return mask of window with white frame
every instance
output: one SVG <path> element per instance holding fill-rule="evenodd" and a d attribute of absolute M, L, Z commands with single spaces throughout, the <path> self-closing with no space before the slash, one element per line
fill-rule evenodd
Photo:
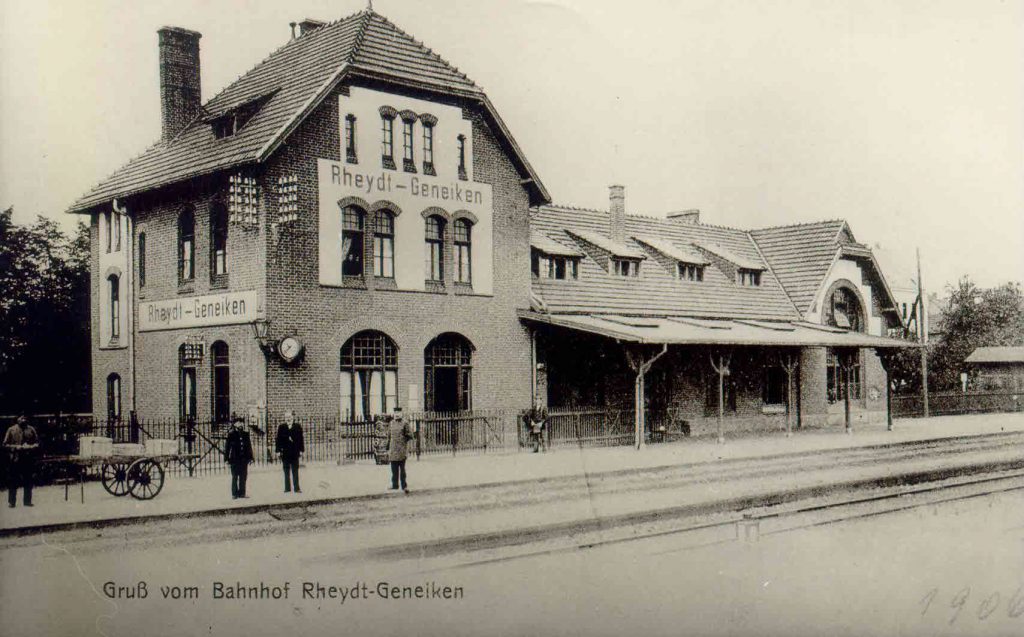
<path fill-rule="evenodd" d="M 704 273 L 704 266 L 679 262 L 677 265 L 677 277 L 681 280 L 699 282 L 703 281 Z"/>
<path fill-rule="evenodd" d="M 381 144 L 382 166 L 387 169 L 395 169 L 396 167 L 394 160 L 394 122 L 395 114 L 393 110 L 381 109 Z"/>
<path fill-rule="evenodd" d="M 415 116 L 403 116 L 402 120 L 403 140 L 403 170 L 406 172 L 416 172 L 414 156 L 414 128 Z"/>
<path fill-rule="evenodd" d="M 227 274 L 227 247 L 228 225 L 228 212 L 224 203 L 216 202 L 211 206 L 210 217 L 211 240 L 210 244 L 211 254 L 211 280 Z"/>
<path fill-rule="evenodd" d="M 340 360 L 340 390 L 341 395 L 340 412 L 343 421 L 356 421 L 380 414 L 392 413 L 397 405 L 397 347 L 390 337 L 379 331 L 367 330 L 354 335 L 341 347 Z"/>
<path fill-rule="evenodd" d="M 120 305 L 119 300 L 120 294 L 119 287 L 119 276 L 115 274 L 111 274 L 107 279 L 108 285 L 109 319 L 109 328 L 111 341 L 118 340 L 120 335 L 120 320 L 119 315 Z"/>
<path fill-rule="evenodd" d="M 612 260 L 612 271 L 614 275 L 622 277 L 638 277 L 639 275 L 640 262 L 638 260 L 628 259 L 616 258 Z"/>
<path fill-rule="evenodd" d="M 458 161 L 457 170 L 459 179 L 464 181 L 468 179 L 466 164 L 466 139 L 464 135 L 461 134 L 457 136 L 457 147 Z"/>
<path fill-rule="evenodd" d="M 542 278 L 558 280 L 578 279 L 579 258 L 559 255 L 549 255 L 535 248 L 532 252 L 532 273 L 535 278 Z"/>
<path fill-rule="evenodd" d="M 344 141 L 345 145 L 346 162 L 352 164 L 358 164 L 356 145 L 356 123 L 357 119 L 352 113 L 345 116 L 345 137 Z"/>
<path fill-rule="evenodd" d="M 427 216 L 425 227 L 425 264 L 426 280 L 441 284 L 444 280 L 444 238 L 445 220 L 437 215 Z"/>
<path fill-rule="evenodd" d="M 394 278 L 394 214 L 387 210 L 378 210 L 375 215 L 374 236 L 374 275 L 378 277 Z"/>
<path fill-rule="evenodd" d="M 761 271 L 750 269 L 740 268 L 737 272 L 737 281 L 741 286 L 752 287 L 756 287 L 761 285 Z"/>
<path fill-rule="evenodd" d="M 342 276 L 362 276 L 364 272 L 364 240 L 365 212 L 356 206 L 345 206 L 342 211 L 342 244 L 341 248 L 342 260 Z"/>
<path fill-rule="evenodd" d="M 471 240 L 472 222 L 463 218 L 455 221 L 454 226 L 455 272 L 455 282 L 459 283 L 470 284 L 472 280 L 471 261 Z"/>

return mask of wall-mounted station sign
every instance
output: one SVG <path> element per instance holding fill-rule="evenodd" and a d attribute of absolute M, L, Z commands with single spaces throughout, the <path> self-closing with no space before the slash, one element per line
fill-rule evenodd
<path fill-rule="evenodd" d="M 257 291 L 246 291 L 145 302 L 139 304 L 139 332 L 249 323 L 258 318 L 257 309 L 258 304 Z"/>

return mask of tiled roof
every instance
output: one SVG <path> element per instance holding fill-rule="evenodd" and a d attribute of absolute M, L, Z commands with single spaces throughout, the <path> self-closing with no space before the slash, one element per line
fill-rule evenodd
<path fill-rule="evenodd" d="M 990 347 L 981 347 L 977 348 L 965 359 L 965 363 L 1024 363 L 1024 347 L 1020 346 L 994 346 Z"/>
<path fill-rule="evenodd" d="M 737 255 L 726 248 L 717 244 L 704 242 L 695 242 L 694 244 L 700 249 L 715 255 L 743 269 L 754 270 L 764 270 L 767 268 L 760 259 L 751 259 Z"/>
<path fill-rule="evenodd" d="M 71 205 L 70 212 L 82 212 L 118 197 L 123 197 L 238 165 L 264 161 L 290 133 L 348 73 L 375 77 L 443 92 L 460 94 L 480 103 L 496 125 L 499 137 L 510 148 L 522 176 L 527 180 L 533 203 L 548 202 L 549 196 L 481 89 L 453 66 L 380 15 L 369 9 L 319 28 L 288 42 L 205 104 L 197 118 L 172 140 L 156 143 Z M 210 115 L 222 113 L 270 93 L 274 94 L 239 132 L 232 136 L 216 139 L 208 122 Z"/>
<path fill-rule="evenodd" d="M 656 237 L 646 236 L 634 236 L 633 239 L 642 244 L 646 245 L 675 260 L 683 263 L 690 264 L 705 265 L 709 263 L 708 259 L 692 248 L 683 247 L 661 239 Z"/>
<path fill-rule="evenodd" d="M 565 256 L 574 257 L 583 256 L 583 253 L 576 249 L 558 242 L 543 233 L 535 231 L 531 231 L 530 240 L 531 247 L 535 248 L 546 254 L 554 256 Z M 563 233 L 559 233 L 560 236 L 565 237 L 565 241 L 572 241 Z"/>
<path fill-rule="evenodd" d="M 840 231 L 847 225 L 842 219 L 822 222 L 760 229 L 750 232 L 777 278 L 785 287 L 793 302 L 801 312 L 807 312 L 828 272 L 839 248 Z"/>
<path fill-rule="evenodd" d="M 595 246 L 616 257 L 620 257 L 630 259 L 645 259 L 646 255 L 642 251 L 619 242 L 614 241 L 608 237 L 599 233 L 577 228 L 565 228 L 569 234 Z"/>
<path fill-rule="evenodd" d="M 758 287 L 741 286 L 715 266 L 706 267 L 703 282 L 678 280 L 675 268 L 670 269 L 654 258 L 643 262 L 638 278 L 612 275 L 591 258 L 582 258 L 576 280 L 534 279 L 533 290 L 553 313 L 587 313 L 650 316 L 681 316 L 760 319 L 789 321 L 802 319 L 770 271 L 765 272 Z M 626 215 L 624 235 L 628 237 L 655 237 L 678 246 L 687 246 L 697 242 L 717 244 L 740 258 L 756 262 L 760 260 L 757 248 L 747 231 L 708 225 L 680 223 L 657 218 Z M 538 208 L 531 218 L 531 230 L 553 237 L 564 231 L 607 238 L 609 230 L 609 212 L 550 206 Z M 627 246 L 639 253 L 643 246 L 631 238 L 626 240 Z"/>

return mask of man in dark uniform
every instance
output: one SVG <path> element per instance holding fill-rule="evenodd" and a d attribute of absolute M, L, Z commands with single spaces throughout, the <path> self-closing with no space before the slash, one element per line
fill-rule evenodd
<path fill-rule="evenodd" d="M 302 428 L 296 421 L 293 412 L 289 410 L 285 412 L 284 417 L 285 422 L 278 427 L 275 447 L 281 458 L 284 475 L 284 492 L 290 492 L 294 486 L 294 493 L 301 493 L 299 478 L 299 469 L 300 457 L 304 450 L 304 442 Z"/>
<path fill-rule="evenodd" d="M 250 436 L 244 427 L 244 421 L 241 417 L 237 416 L 233 419 L 232 428 L 227 437 L 224 455 L 225 460 L 230 466 L 232 478 L 232 495 L 233 499 L 242 498 L 249 498 L 246 494 L 246 486 L 248 466 L 254 459 Z"/>
<path fill-rule="evenodd" d="M 28 422 L 26 416 L 20 415 L 12 426 L 7 429 L 3 442 L 4 449 L 8 455 L 9 483 L 8 498 L 10 507 L 16 507 L 17 491 L 19 486 L 23 486 L 23 506 L 32 507 L 32 484 L 37 451 L 39 447 L 39 439 L 35 430 Z"/>
<path fill-rule="evenodd" d="M 397 490 L 400 482 L 402 488 L 405 493 L 409 492 L 406 473 L 406 461 L 408 454 L 407 443 L 415 437 L 410 426 L 403 418 L 400 409 L 396 407 L 394 416 L 389 425 L 388 440 L 388 454 L 391 471 L 391 490 Z"/>

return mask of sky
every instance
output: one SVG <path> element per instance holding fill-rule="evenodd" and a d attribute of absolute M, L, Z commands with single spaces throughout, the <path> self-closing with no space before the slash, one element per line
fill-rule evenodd
<path fill-rule="evenodd" d="M 879 247 L 894 285 L 912 275 L 915 249 L 920 249 L 925 287 L 934 292 L 966 275 L 984 287 L 1024 278 L 1024 0 L 629 0 L 376 0 L 373 8 L 437 52 L 485 89 L 557 204 L 607 209 L 609 184 L 625 184 L 627 212 L 657 216 L 697 207 L 704 222 L 747 229 L 843 217 L 859 241 Z M 64 213 L 71 202 L 160 137 L 156 30 L 167 24 L 201 31 L 202 90 L 204 102 L 289 39 L 289 22 L 309 17 L 333 21 L 366 7 L 365 0 L 216 1 L 6 0 L 0 6 L 0 207 L 14 206 L 16 222 L 26 223 L 43 213 L 71 226 L 77 218 Z"/>

